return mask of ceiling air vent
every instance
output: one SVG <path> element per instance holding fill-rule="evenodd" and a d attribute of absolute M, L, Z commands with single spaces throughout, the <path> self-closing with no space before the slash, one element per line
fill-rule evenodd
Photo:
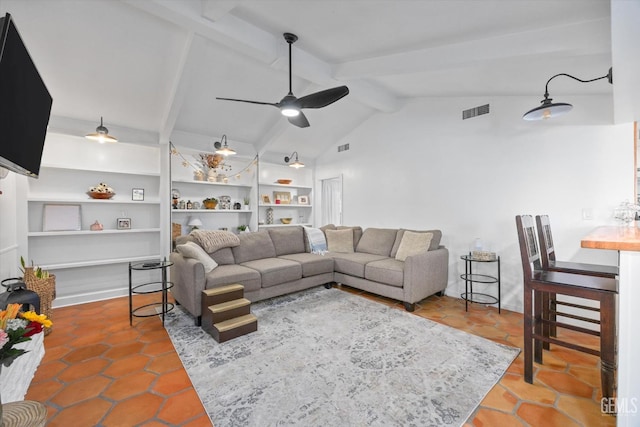
<path fill-rule="evenodd" d="M 338 146 L 338 152 L 346 151 L 349 150 L 349 143 Z"/>
<path fill-rule="evenodd" d="M 462 112 L 462 118 L 463 120 L 490 113 L 489 112 L 489 104 L 485 104 L 487 105 L 484 105 L 469 109 Z"/>

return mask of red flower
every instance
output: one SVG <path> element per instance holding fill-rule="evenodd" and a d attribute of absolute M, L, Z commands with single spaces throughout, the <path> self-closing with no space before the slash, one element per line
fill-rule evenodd
<path fill-rule="evenodd" d="M 37 322 L 32 321 L 25 327 L 26 331 L 23 336 L 25 337 L 29 337 L 38 333 L 42 332 L 43 329 L 43 325 Z"/>

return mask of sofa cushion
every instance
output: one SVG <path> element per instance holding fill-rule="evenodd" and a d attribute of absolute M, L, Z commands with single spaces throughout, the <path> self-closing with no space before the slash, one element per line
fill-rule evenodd
<path fill-rule="evenodd" d="M 433 235 L 429 248 L 429 250 L 434 250 L 439 248 L 441 240 L 442 234 L 441 230 L 412 230 L 400 229 L 397 233 L 396 239 L 394 245 L 390 254 L 391 257 L 395 257 L 405 231 L 411 231 L 417 233 L 432 233 Z"/>
<path fill-rule="evenodd" d="M 363 233 L 355 252 L 360 252 L 385 256 L 386 257 L 390 256 L 390 254 L 397 236 L 397 229 L 367 228 Z"/>
<path fill-rule="evenodd" d="M 242 263 L 243 266 L 253 269 L 260 273 L 261 279 L 261 284 L 262 288 L 268 287 L 281 284 L 292 281 L 298 280 L 302 278 L 302 267 L 300 263 L 282 258 L 264 258 Z"/>
<path fill-rule="evenodd" d="M 303 228 L 299 226 L 294 227 L 272 228 L 268 229 L 269 236 L 270 236 L 276 251 L 276 256 L 277 256 L 295 253 L 305 253 L 304 234 Z"/>
<path fill-rule="evenodd" d="M 365 267 L 367 263 L 387 258 L 384 256 L 366 253 L 361 253 L 357 252 L 353 253 L 335 253 L 329 252 L 328 255 L 332 257 L 334 261 L 334 271 L 352 276 L 364 278 L 365 274 Z"/>
<path fill-rule="evenodd" d="M 242 263 L 264 258 L 276 258 L 276 253 L 275 248 L 269 235 L 268 231 L 257 231 L 259 232 L 243 233 L 240 234 L 240 245 L 232 248 L 233 253 L 236 263 L 242 264 Z"/>
<path fill-rule="evenodd" d="M 294 254 L 284 255 L 278 258 L 282 258 L 300 263 L 302 267 L 302 276 L 307 277 L 327 273 L 332 273 L 334 268 L 334 261 L 331 257 L 307 253 L 300 253 L 298 254 Z"/>
<path fill-rule="evenodd" d="M 206 275 L 206 283 L 205 288 L 208 289 L 218 286 L 234 283 L 241 283 L 245 288 L 245 292 L 256 291 L 260 289 L 261 283 L 261 278 L 260 273 L 253 269 L 245 267 L 241 265 L 234 264 L 232 265 L 221 265 Z"/>
<path fill-rule="evenodd" d="M 203 264 L 204 270 L 206 274 L 216 268 L 218 265 L 205 251 L 205 250 L 196 243 L 188 241 L 184 244 L 176 246 L 176 250 L 185 258 L 193 258 L 197 260 Z"/>
<path fill-rule="evenodd" d="M 328 224 L 318 228 L 324 233 L 325 233 L 325 241 L 326 239 L 326 230 L 330 229 L 331 230 L 335 230 L 336 226 L 333 224 Z M 304 237 L 305 241 L 305 251 L 308 252 L 312 252 L 306 233 Z"/>
<path fill-rule="evenodd" d="M 365 279 L 398 287 L 402 287 L 404 282 L 404 262 L 402 262 L 392 258 L 387 258 L 385 259 L 371 262 L 365 265 Z"/>
<path fill-rule="evenodd" d="M 223 248 L 209 254 L 212 259 L 216 261 L 218 265 L 224 265 L 235 264 L 235 261 L 232 250 L 231 248 Z"/>
<path fill-rule="evenodd" d="M 353 241 L 353 230 L 349 229 L 343 230 L 326 230 L 327 242 L 327 247 L 330 252 L 349 253 L 354 252 Z"/>
<path fill-rule="evenodd" d="M 433 233 L 418 233 L 410 231 L 405 231 L 395 257 L 398 261 L 405 261 L 408 256 L 414 255 L 427 252 L 431 241 L 433 237 Z"/>
<path fill-rule="evenodd" d="M 359 242 L 361 237 L 362 237 L 363 231 L 362 227 L 358 226 L 337 226 L 336 228 L 337 230 L 352 229 L 353 231 L 353 247 L 356 248 Z"/>

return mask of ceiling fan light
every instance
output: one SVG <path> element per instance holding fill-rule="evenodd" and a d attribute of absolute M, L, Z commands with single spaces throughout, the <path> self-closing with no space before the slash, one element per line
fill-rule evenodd
<path fill-rule="evenodd" d="M 287 117 L 295 117 L 299 115 L 300 114 L 300 110 L 296 108 L 292 107 L 283 107 L 281 110 L 282 115 L 283 115 Z"/>
<path fill-rule="evenodd" d="M 109 135 L 108 130 L 103 124 L 103 118 L 101 117 L 100 125 L 96 128 L 96 132 L 85 135 L 87 139 L 98 141 L 100 143 L 106 143 L 108 142 L 113 143 L 119 141 L 116 137 Z"/>

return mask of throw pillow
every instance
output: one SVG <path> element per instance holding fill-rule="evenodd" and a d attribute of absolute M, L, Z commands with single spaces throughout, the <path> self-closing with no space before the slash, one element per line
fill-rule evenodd
<path fill-rule="evenodd" d="M 353 229 L 345 229 L 343 230 L 325 230 L 327 240 L 328 250 L 331 252 L 350 253 L 354 253 L 353 240 Z"/>
<path fill-rule="evenodd" d="M 327 251 L 327 244 L 324 232 L 318 228 L 304 227 L 305 234 L 309 243 L 311 253 L 323 253 Z"/>
<path fill-rule="evenodd" d="M 193 242 L 188 242 L 175 248 L 183 257 L 195 259 L 202 263 L 204 267 L 205 273 L 208 273 L 219 265 L 206 253 L 204 249 L 197 244 Z"/>
<path fill-rule="evenodd" d="M 428 251 L 429 246 L 433 237 L 433 233 L 421 233 L 406 231 L 404 233 L 395 258 L 400 261 L 405 261 L 408 256 L 414 255 Z"/>

